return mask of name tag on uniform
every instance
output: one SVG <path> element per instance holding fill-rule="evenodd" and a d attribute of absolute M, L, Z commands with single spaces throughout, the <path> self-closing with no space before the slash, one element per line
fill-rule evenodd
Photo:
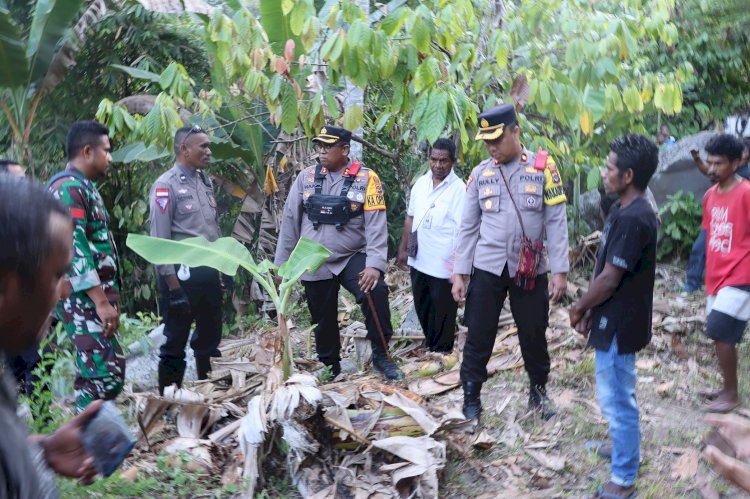
<path fill-rule="evenodd" d="M 165 212 L 168 205 L 169 199 L 169 188 L 156 188 L 156 203 L 159 207 L 162 212 Z"/>

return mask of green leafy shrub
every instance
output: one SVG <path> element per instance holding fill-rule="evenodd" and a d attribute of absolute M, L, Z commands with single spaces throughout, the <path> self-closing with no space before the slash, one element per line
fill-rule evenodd
<path fill-rule="evenodd" d="M 663 221 L 659 231 L 659 240 L 657 248 L 657 258 L 661 260 L 668 258 L 685 258 L 689 253 L 694 241 L 700 230 L 702 210 L 701 206 L 694 198 L 692 194 L 680 191 L 667 197 L 667 201 L 662 206 L 659 211 L 661 217 Z"/>

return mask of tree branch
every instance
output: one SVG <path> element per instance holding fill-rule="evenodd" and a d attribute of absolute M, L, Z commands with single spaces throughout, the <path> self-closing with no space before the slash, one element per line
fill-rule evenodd
<path fill-rule="evenodd" d="M 363 145 L 384 156 L 392 160 L 396 161 L 399 156 L 395 153 L 390 152 L 380 147 L 375 145 L 363 138 L 357 135 L 352 134 L 351 139 L 362 144 Z"/>

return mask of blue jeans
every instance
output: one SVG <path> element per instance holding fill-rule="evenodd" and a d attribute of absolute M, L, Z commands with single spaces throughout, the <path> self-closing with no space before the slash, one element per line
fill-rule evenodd
<path fill-rule="evenodd" d="M 699 290 L 703 284 L 703 278 L 706 260 L 706 231 L 701 229 L 693 245 L 687 266 L 685 291 L 691 292 Z"/>
<path fill-rule="evenodd" d="M 639 413 L 635 391 L 636 381 L 635 354 L 617 354 L 617 339 L 614 338 L 608 352 L 596 350 L 596 384 L 601 412 L 609 424 L 609 431 L 613 444 L 611 464 L 611 482 L 623 487 L 629 487 L 635 484 L 640 462 L 640 434 Z"/>

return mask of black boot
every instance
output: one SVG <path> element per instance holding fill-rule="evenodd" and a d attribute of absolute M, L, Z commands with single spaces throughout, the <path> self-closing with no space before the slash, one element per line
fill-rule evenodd
<path fill-rule="evenodd" d="M 331 379 L 335 378 L 337 376 L 341 373 L 341 369 L 340 362 L 339 360 L 335 360 L 328 363 L 323 363 L 328 367 L 330 367 Z"/>
<path fill-rule="evenodd" d="M 528 409 L 531 410 L 538 411 L 543 419 L 548 420 L 552 418 L 556 413 L 554 406 L 552 402 L 547 395 L 546 388 L 544 385 L 532 384 L 530 389 L 529 396 Z"/>
<path fill-rule="evenodd" d="M 396 364 L 396 363 L 389 359 L 386 353 L 382 351 L 373 351 L 372 358 L 373 367 L 379 372 L 388 380 L 394 380 L 396 381 L 404 379 L 404 374 Z"/>
<path fill-rule="evenodd" d="M 161 362 L 160 361 L 158 368 L 158 378 L 159 394 L 163 396 L 165 388 L 175 383 L 179 389 L 181 387 L 184 374 L 184 369 L 179 369 Z"/>
<path fill-rule="evenodd" d="M 211 370 L 210 357 L 195 357 L 197 377 L 198 380 L 204 380 L 208 378 L 208 374 Z"/>
<path fill-rule="evenodd" d="M 463 409 L 463 413 L 466 419 L 479 421 L 482 409 L 480 397 L 482 383 L 476 382 L 463 382 L 464 398 Z"/>

